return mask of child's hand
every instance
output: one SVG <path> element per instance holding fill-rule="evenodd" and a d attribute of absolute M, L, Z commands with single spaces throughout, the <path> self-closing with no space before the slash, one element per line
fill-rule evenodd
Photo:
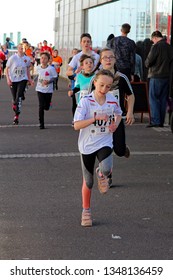
<path fill-rule="evenodd" d="M 112 134 L 117 128 L 117 124 L 116 126 L 115 121 L 111 121 L 111 124 L 109 126 L 109 130 Z"/>
<path fill-rule="evenodd" d="M 68 91 L 68 95 L 70 98 L 73 94 L 73 91 L 69 90 L 71 91 Z"/>
<path fill-rule="evenodd" d="M 128 125 L 132 125 L 135 121 L 133 113 L 131 113 L 127 112 L 126 119 L 126 124 Z"/>
<path fill-rule="evenodd" d="M 42 86 L 47 86 L 49 82 L 48 80 L 43 80 L 42 84 L 44 85 Z"/>
<path fill-rule="evenodd" d="M 76 69 L 75 73 L 77 74 L 82 71 L 82 67 L 80 66 Z"/>
<path fill-rule="evenodd" d="M 7 77 L 7 82 L 8 86 L 12 87 L 10 86 L 12 86 L 12 82 L 9 77 L 8 79 Z"/>
<path fill-rule="evenodd" d="M 29 80 L 28 83 L 28 85 L 34 86 L 34 81 L 33 80 Z"/>

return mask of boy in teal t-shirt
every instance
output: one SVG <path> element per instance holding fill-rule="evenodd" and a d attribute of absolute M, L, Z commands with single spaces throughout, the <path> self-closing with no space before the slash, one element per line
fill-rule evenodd
<path fill-rule="evenodd" d="M 76 103 L 78 104 L 81 98 L 88 94 L 88 90 L 90 83 L 91 80 L 95 74 L 93 71 L 92 73 L 94 65 L 94 61 L 93 57 L 83 54 L 80 59 L 80 64 L 82 68 L 82 70 L 78 75 L 77 73 L 75 84 L 75 89 Z M 80 90 L 77 90 L 78 89 Z"/>

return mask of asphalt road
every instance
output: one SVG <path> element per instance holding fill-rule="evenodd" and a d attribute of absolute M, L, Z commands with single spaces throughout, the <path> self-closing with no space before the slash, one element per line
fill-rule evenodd
<path fill-rule="evenodd" d="M 144 123 L 140 123 L 140 117 L 136 114 L 136 123 L 126 129 L 127 137 L 127 142 L 131 149 L 131 155 L 129 159 L 114 157 L 113 181 L 114 185 L 105 196 L 100 194 L 95 183 L 92 195 L 92 211 L 94 222 L 93 227 L 89 228 L 80 227 L 81 209 L 81 185 L 82 179 L 79 155 L 77 145 L 78 132 L 74 131 L 71 125 L 72 118 L 71 109 L 71 100 L 67 95 L 67 84 L 66 80 L 61 79 L 59 83 L 59 91 L 54 93 L 52 109 L 45 114 L 45 130 L 40 130 L 38 126 L 38 101 L 34 88 L 30 88 L 26 94 L 26 99 L 23 103 L 19 126 L 12 126 L 13 114 L 11 107 L 11 95 L 4 78 L 0 82 L 0 260 L 20 260 L 24 259 L 37 260 L 95 260 L 144 260 L 173 259 L 173 135 L 168 126 L 161 128 L 145 128 L 148 118 L 145 114 Z"/>

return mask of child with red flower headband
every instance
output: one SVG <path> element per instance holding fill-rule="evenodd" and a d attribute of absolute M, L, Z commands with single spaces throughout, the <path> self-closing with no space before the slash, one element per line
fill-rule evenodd
<path fill-rule="evenodd" d="M 38 75 L 38 79 L 37 83 L 36 88 L 37 93 L 39 102 L 39 115 L 40 129 L 44 129 L 45 128 L 44 123 L 44 110 L 49 110 L 53 92 L 53 84 L 56 78 L 57 78 L 57 74 L 55 68 L 50 66 L 49 63 L 50 56 L 48 52 L 42 52 L 40 58 L 40 64 L 36 69 L 36 74 Z"/>

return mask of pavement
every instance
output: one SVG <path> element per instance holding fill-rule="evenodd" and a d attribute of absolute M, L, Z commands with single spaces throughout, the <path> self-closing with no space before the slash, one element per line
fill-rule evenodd
<path fill-rule="evenodd" d="M 81 188 L 82 178 L 79 154 L 77 144 L 78 132 L 73 130 L 72 125 L 71 100 L 67 95 L 67 80 L 60 78 L 59 85 L 59 90 L 54 92 L 51 111 L 45 113 L 45 130 L 40 130 L 38 126 L 38 102 L 36 93 L 34 88 L 29 88 L 22 106 L 19 126 L 12 125 L 13 117 L 13 112 L 11 108 L 11 94 L 4 78 L 0 82 L 0 260 L 7 260 L 140 260 L 173 260 L 173 174 L 172 170 L 173 162 L 173 135 L 168 125 L 163 128 L 145 128 L 148 121 L 148 115 L 144 114 L 144 120 L 141 124 L 139 114 L 135 114 L 136 121 L 134 125 L 126 128 L 127 142 L 131 150 L 131 155 L 130 159 L 114 157 L 113 186 L 106 195 L 101 195 L 97 189 L 96 180 L 93 188 L 91 205 L 93 218 L 93 227 L 89 228 L 80 227 L 81 209 Z"/>

